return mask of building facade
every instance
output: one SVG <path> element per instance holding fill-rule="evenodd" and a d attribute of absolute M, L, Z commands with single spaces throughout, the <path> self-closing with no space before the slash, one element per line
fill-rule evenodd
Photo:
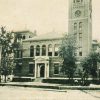
<path fill-rule="evenodd" d="M 54 32 L 55 33 L 43 34 L 45 35 L 36 36 L 32 38 L 26 39 L 22 41 L 22 45 L 23 49 L 22 48 L 22 53 L 19 54 L 19 56 L 15 57 L 16 61 L 15 60 L 16 65 L 15 70 L 15 75 L 27 76 L 31 76 L 35 78 L 39 78 L 41 77 L 45 78 L 54 77 L 64 77 L 64 73 L 62 73 L 61 68 L 62 60 L 59 56 L 59 55 L 58 51 L 63 38 L 64 37 L 63 34 L 58 34 Z M 79 58 L 86 57 L 89 53 L 92 48 L 92 1 L 90 0 L 69 0 L 69 21 L 68 34 L 74 36 L 77 45 L 77 55 Z"/>
<path fill-rule="evenodd" d="M 29 76 L 31 76 L 37 78 L 42 77 L 46 78 L 53 77 L 59 77 L 63 76 L 61 72 L 61 66 L 62 60 L 59 56 L 58 50 L 59 50 L 60 45 L 62 41 L 63 36 L 62 34 L 50 33 L 49 34 L 39 35 L 41 36 L 36 36 L 33 38 L 27 39 L 23 41 L 23 55 L 22 57 L 20 56 L 16 58 L 16 70 L 15 68 L 16 72 L 16 75 Z"/>

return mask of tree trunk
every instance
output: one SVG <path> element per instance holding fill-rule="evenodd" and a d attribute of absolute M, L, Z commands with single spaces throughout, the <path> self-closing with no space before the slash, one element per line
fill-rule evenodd
<path fill-rule="evenodd" d="M 8 76 L 4 75 L 5 77 L 4 81 L 6 84 L 6 81 L 7 83 L 6 78 Z"/>
<path fill-rule="evenodd" d="M 1 82 L 1 74 L 0 76 L 0 84 Z"/>

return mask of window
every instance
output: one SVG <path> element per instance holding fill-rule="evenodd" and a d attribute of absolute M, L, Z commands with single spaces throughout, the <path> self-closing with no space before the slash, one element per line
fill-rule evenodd
<path fill-rule="evenodd" d="M 16 57 L 18 58 L 22 58 L 22 50 L 17 50 L 16 53 Z"/>
<path fill-rule="evenodd" d="M 74 33 L 74 39 L 77 40 L 77 33 Z"/>
<path fill-rule="evenodd" d="M 22 71 L 22 65 L 23 64 L 20 63 L 16 64 L 16 66 L 18 73 L 21 73 Z"/>
<path fill-rule="evenodd" d="M 24 39 L 27 37 L 23 36 L 23 40 Z"/>
<path fill-rule="evenodd" d="M 30 57 L 33 57 L 34 55 L 34 46 L 30 46 Z"/>
<path fill-rule="evenodd" d="M 54 74 L 59 74 L 59 63 L 54 63 Z"/>
<path fill-rule="evenodd" d="M 83 2 L 83 0 L 73 0 L 74 3 L 79 2 Z"/>
<path fill-rule="evenodd" d="M 82 47 L 80 47 L 79 50 L 79 56 L 82 56 Z"/>
<path fill-rule="evenodd" d="M 32 74 L 34 73 L 33 69 L 34 65 L 35 64 L 29 64 L 29 73 Z"/>
<path fill-rule="evenodd" d="M 82 56 L 82 52 L 79 52 L 79 56 Z"/>
<path fill-rule="evenodd" d="M 77 30 L 77 23 L 74 23 L 74 30 Z"/>
<path fill-rule="evenodd" d="M 82 22 L 80 22 L 79 25 L 79 29 L 82 30 Z"/>
<path fill-rule="evenodd" d="M 46 45 L 43 45 L 42 48 L 42 56 L 46 56 Z"/>
<path fill-rule="evenodd" d="M 50 43 L 48 46 L 48 56 L 52 56 L 52 45 Z"/>
<path fill-rule="evenodd" d="M 76 0 L 76 2 L 80 2 L 80 0 Z"/>
<path fill-rule="evenodd" d="M 79 33 L 79 47 L 82 47 L 82 33 Z"/>
<path fill-rule="evenodd" d="M 29 38 L 32 38 L 30 35 Z"/>
<path fill-rule="evenodd" d="M 55 44 L 54 48 L 55 54 L 53 55 L 58 56 L 59 45 L 57 44 Z"/>
<path fill-rule="evenodd" d="M 38 44 L 36 47 L 36 56 L 40 56 L 40 46 Z"/>

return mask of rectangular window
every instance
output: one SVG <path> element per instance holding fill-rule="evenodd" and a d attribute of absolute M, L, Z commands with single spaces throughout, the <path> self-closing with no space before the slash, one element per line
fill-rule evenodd
<path fill-rule="evenodd" d="M 19 50 L 17 50 L 16 53 L 16 57 L 19 58 Z"/>
<path fill-rule="evenodd" d="M 82 47 L 80 47 L 79 50 L 79 56 L 82 56 Z"/>
<path fill-rule="evenodd" d="M 82 51 L 80 51 L 79 54 L 79 56 L 82 56 Z"/>
<path fill-rule="evenodd" d="M 55 56 L 58 56 L 58 51 L 55 51 Z"/>
<path fill-rule="evenodd" d="M 55 63 L 54 66 L 54 74 L 59 74 L 59 63 Z"/>
<path fill-rule="evenodd" d="M 32 74 L 33 74 L 33 70 L 34 64 L 29 64 L 29 73 Z"/>
<path fill-rule="evenodd" d="M 22 50 L 17 50 L 16 53 L 16 57 L 18 58 L 22 58 Z"/>
<path fill-rule="evenodd" d="M 17 64 L 16 65 L 16 72 L 17 70 L 19 74 L 20 73 L 22 72 L 22 62 L 21 64 L 19 63 Z"/>
<path fill-rule="evenodd" d="M 48 52 L 48 56 L 52 56 L 52 52 Z"/>

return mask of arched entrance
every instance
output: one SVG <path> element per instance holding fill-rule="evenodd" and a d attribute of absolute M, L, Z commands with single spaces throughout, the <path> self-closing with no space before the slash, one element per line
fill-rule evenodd
<path fill-rule="evenodd" d="M 45 67 L 44 63 L 43 65 L 42 63 L 40 66 L 40 77 L 44 77 Z"/>
<path fill-rule="evenodd" d="M 38 56 L 38 58 L 36 55 L 35 60 L 35 78 L 48 78 L 49 76 L 49 58 L 47 57 L 42 57 Z"/>

